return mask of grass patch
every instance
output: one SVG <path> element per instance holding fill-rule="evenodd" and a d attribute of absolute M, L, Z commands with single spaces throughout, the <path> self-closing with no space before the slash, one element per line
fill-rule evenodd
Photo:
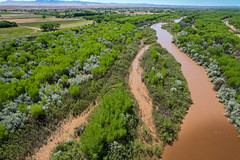
<path fill-rule="evenodd" d="M 0 41 L 3 41 L 12 39 L 27 35 L 33 35 L 38 33 L 38 31 L 31 29 L 23 27 L 12 27 L 10 28 L 0 28 Z"/>
<path fill-rule="evenodd" d="M 94 21 L 89 20 L 85 20 L 81 19 L 83 20 L 72 22 L 64 22 L 59 24 L 61 24 L 60 29 L 64 29 L 76 27 L 90 24 Z"/>
<path fill-rule="evenodd" d="M 0 15 L 15 14 L 26 14 L 26 12 L 0 12 Z"/>
<path fill-rule="evenodd" d="M 56 22 L 61 24 L 60 29 L 66 29 L 70 28 L 77 27 L 90 24 L 94 21 L 90 20 L 85 20 L 81 18 L 80 20 L 74 20 L 70 21 L 72 20 L 64 21 L 47 21 L 50 22 Z M 44 22 L 34 22 L 30 23 L 26 23 L 20 25 L 25 26 L 40 28 L 40 25 Z"/>

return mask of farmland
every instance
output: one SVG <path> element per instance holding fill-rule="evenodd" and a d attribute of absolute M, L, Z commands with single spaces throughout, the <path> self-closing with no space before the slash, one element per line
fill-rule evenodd
<path fill-rule="evenodd" d="M 76 19 L 78 18 L 65 19 L 57 18 L 53 16 L 45 16 L 47 17 L 43 19 L 41 15 L 36 15 L 28 13 L 20 13 L 22 14 L 16 13 L 10 14 L 7 12 L 0 13 L 1 17 L 1 20 L 5 20 L 11 22 L 15 22 L 17 23 L 19 27 L 7 28 L 8 29 L 2 28 L 0 28 L 0 34 L 1 32 L 0 39 L 1 41 L 8 40 L 19 37 L 27 35 L 35 35 L 40 33 L 40 24 L 47 22 L 57 22 L 61 24 L 60 29 L 66 29 L 90 24 L 93 22 L 90 20 L 85 20 L 81 18 Z"/>

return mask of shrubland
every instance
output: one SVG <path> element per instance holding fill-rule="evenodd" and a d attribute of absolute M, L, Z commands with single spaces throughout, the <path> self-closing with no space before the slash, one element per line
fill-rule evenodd
<path fill-rule="evenodd" d="M 138 108 L 136 101 L 131 94 L 125 77 L 128 75 L 130 65 L 138 50 L 140 43 L 139 39 L 135 39 L 126 49 L 126 53 L 120 53 L 119 58 L 114 63 L 107 73 L 108 80 L 101 91 L 99 105 L 94 110 L 90 118 L 89 123 L 85 126 L 84 130 L 80 135 L 80 139 L 75 139 L 70 145 L 67 141 L 62 143 L 56 147 L 51 159 L 133 159 L 137 159 L 154 155 L 159 156 L 160 148 L 156 147 L 153 150 L 152 146 L 146 145 L 141 141 L 138 140 L 138 135 L 137 128 L 139 121 L 137 114 Z M 154 36 L 155 34 L 154 30 L 147 28 L 143 31 L 149 34 L 143 34 L 143 37 L 148 36 Z"/>
<path fill-rule="evenodd" d="M 154 122 L 156 126 L 158 134 L 163 144 L 171 144 L 177 137 L 178 133 L 180 129 L 180 125 L 187 111 L 190 104 L 192 103 L 190 93 L 188 89 L 186 80 L 183 75 L 181 71 L 181 67 L 179 63 L 175 59 L 166 49 L 162 48 L 159 43 L 154 43 L 146 52 L 143 57 L 141 64 L 143 68 L 144 72 L 142 78 L 148 89 L 151 96 L 153 100 L 153 114 Z"/>
<path fill-rule="evenodd" d="M 144 37 L 144 44 L 150 44 L 156 41 L 156 32 L 148 27 L 142 26 L 137 29 L 143 32 L 135 34 L 135 39 L 131 42 L 132 46 L 126 48 L 126 53 L 120 53 L 119 58 L 115 61 L 113 66 L 106 74 L 111 73 L 109 79 L 103 87 L 101 91 L 99 105 L 94 110 L 87 125 L 83 129 L 81 126 L 78 128 L 82 128 L 80 136 L 80 140 L 74 139 L 70 145 L 67 141 L 62 143 L 56 147 L 53 156 L 52 154 L 52 159 L 139 159 L 144 158 L 148 159 L 160 157 L 162 152 L 163 146 L 153 145 L 150 143 L 152 138 L 147 127 L 143 127 L 143 131 L 138 131 L 137 127 L 139 124 L 137 113 L 138 108 L 135 100 L 131 94 L 127 84 L 126 79 L 131 62 L 136 55 L 138 46 L 141 43 L 138 40 Z M 96 61 L 97 57 L 91 57 L 92 61 Z M 184 103 L 183 109 L 184 111 L 188 110 Z M 163 133 L 171 134 L 169 130 Z M 186 87 L 185 83 L 183 87 Z"/>
<path fill-rule="evenodd" d="M 240 29 L 240 14 L 239 14 L 235 16 L 229 19 L 228 18 L 229 24 L 233 25 L 236 29 Z"/>
<path fill-rule="evenodd" d="M 33 154 L 35 149 L 41 147 L 50 133 L 55 130 L 61 120 L 71 115 L 78 116 L 91 103 L 95 103 L 96 97 L 100 97 L 100 104 L 94 111 L 89 123 L 85 126 L 80 128 L 76 133 L 80 133 L 80 140 L 74 139 L 69 139 L 56 148 L 52 158 L 59 159 L 126 159 L 159 157 L 162 151 L 162 147 L 145 144 L 138 136 L 137 127 L 139 123 L 137 112 L 137 104 L 130 92 L 125 80 L 131 63 L 137 52 L 141 40 L 146 44 L 150 44 L 156 41 L 155 32 L 147 26 L 156 22 L 178 18 L 186 13 L 182 12 L 178 14 L 162 14 L 127 16 L 112 16 L 112 20 L 80 27 L 48 33 L 44 33 L 34 36 L 27 36 L 9 41 L 1 42 L 0 47 L 0 93 L 0 159 L 22 159 Z M 179 124 L 185 112 L 190 101 L 186 87 L 185 81 L 177 71 L 177 64 L 171 67 L 169 63 L 175 63 L 163 49 L 155 44 L 152 48 L 153 59 L 161 52 L 164 60 L 156 59 L 160 64 L 152 64 L 160 72 L 145 70 L 151 74 L 143 80 L 149 85 L 161 87 L 165 90 L 155 90 L 150 93 L 163 94 L 170 90 L 172 94 L 179 94 L 175 99 L 168 98 L 163 108 L 166 113 L 159 113 L 155 107 L 154 117 L 162 117 L 155 122 L 164 143 L 171 143 L 176 137 L 179 128 Z M 148 129 L 143 129 L 144 141 L 151 142 Z M 112 15 L 106 15 L 106 19 Z M 176 78 L 171 79 L 169 75 Z M 178 110 L 177 105 L 181 106 Z"/>
<path fill-rule="evenodd" d="M 137 41 L 142 38 L 144 32 L 135 26 L 128 23 L 124 24 L 120 24 L 113 22 L 107 23 L 95 24 L 67 30 L 41 34 L 36 36 L 28 36 L 10 41 L 2 42 L 0 50 L 4 54 L 1 54 L 1 82 L 0 86 L 1 92 L 0 122 L 1 126 L 1 142 L 0 151 L 1 159 L 15 159 L 13 158 L 23 159 L 25 156 L 33 154 L 33 148 L 40 147 L 45 140 L 47 135 L 56 128 L 60 120 L 67 117 L 68 113 L 75 115 L 79 115 L 90 103 L 95 101 L 96 97 L 100 94 L 100 90 L 108 80 L 108 71 L 117 59 L 121 59 L 120 53 L 125 54 L 128 49 L 132 57 L 137 47 L 131 47 L 134 43 L 139 44 Z M 122 71 L 127 70 L 125 67 Z"/>

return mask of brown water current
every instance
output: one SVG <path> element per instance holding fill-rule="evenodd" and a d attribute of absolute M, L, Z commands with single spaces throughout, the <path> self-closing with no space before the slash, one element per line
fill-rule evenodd
<path fill-rule="evenodd" d="M 207 76 L 203 67 L 199 66 L 192 60 L 178 49 L 175 44 L 171 43 L 172 35 L 160 27 L 164 23 L 160 23 L 151 26 L 157 31 L 158 42 L 171 53 L 182 66 L 182 71 L 188 83 L 189 90 L 190 90 L 192 99 L 194 104 L 190 106 L 188 113 L 185 117 L 181 126 L 181 130 L 179 134 L 178 140 L 174 142 L 172 146 L 167 146 L 163 154 L 163 160 L 240 160 L 240 140 L 238 137 L 238 133 L 232 124 L 228 123 L 227 119 L 224 115 L 225 111 L 223 107 L 223 104 L 219 103 L 216 97 L 216 93 L 213 89 L 214 85 L 210 81 L 210 80 Z"/>

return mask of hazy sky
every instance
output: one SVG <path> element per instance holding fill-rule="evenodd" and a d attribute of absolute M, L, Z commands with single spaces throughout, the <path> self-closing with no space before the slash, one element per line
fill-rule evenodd
<path fill-rule="evenodd" d="M 174 5 L 187 5 L 204 6 L 240 6 L 240 0 L 79 0 L 81 1 L 98 2 L 109 3 L 113 2 L 114 3 L 140 3 L 157 4 Z M 33 1 L 35 0 L 14 0 L 16 1 Z M 0 0 L 0 2 L 5 1 L 7 0 Z M 72 1 L 72 0 L 65 0 L 68 1 Z M 73 1 L 77 1 L 78 0 L 74 0 Z M 51 0 L 47 0 L 49 1 Z"/>
<path fill-rule="evenodd" d="M 178 5 L 193 5 L 210 6 L 240 6 L 240 0 L 86 0 L 84 1 L 99 2 L 105 2 L 110 3 L 108 2 L 121 3 L 142 3 L 161 4 Z"/>

